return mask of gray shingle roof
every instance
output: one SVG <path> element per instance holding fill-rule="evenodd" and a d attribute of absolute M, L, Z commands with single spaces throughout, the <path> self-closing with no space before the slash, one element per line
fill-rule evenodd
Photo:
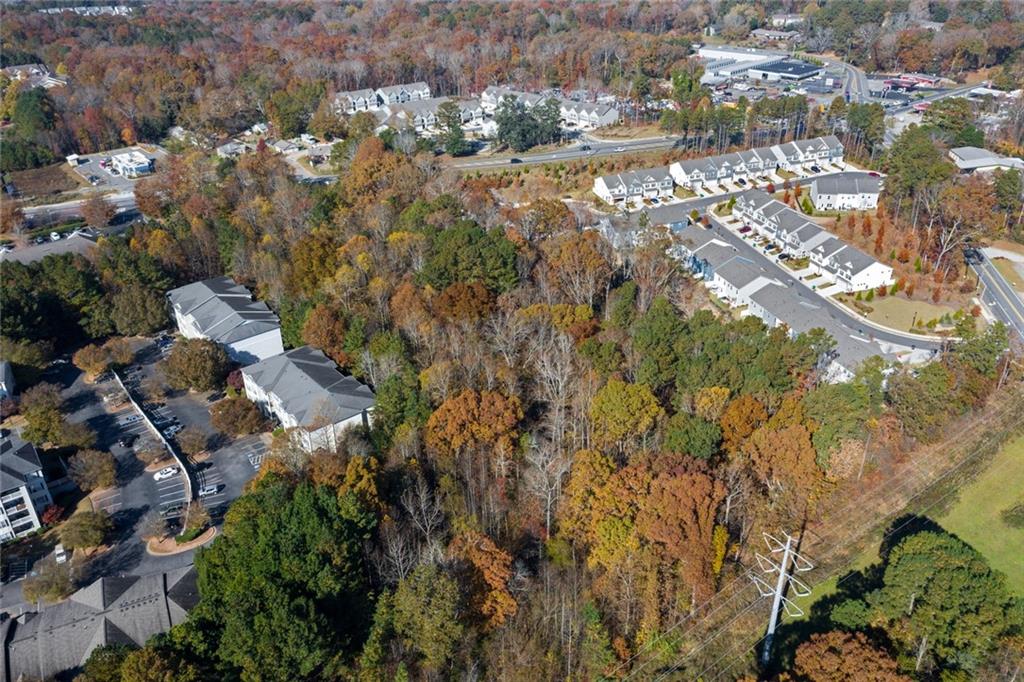
<path fill-rule="evenodd" d="M 35 447 L 12 432 L 4 431 L 0 439 L 0 492 L 6 492 L 20 487 L 27 482 L 27 476 L 40 470 L 42 466 Z"/>
<path fill-rule="evenodd" d="M 736 256 L 715 270 L 715 276 L 721 278 L 737 289 L 741 289 L 753 282 L 764 274 L 751 262 L 744 257 Z"/>
<path fill-rule="evenodd" d="M 880 182 L 879 178 L 867 175 L 850 176 L 845 175 L 819 178 L 813 181 L 813 188 L 816 193 L 831 195 L 838 194 L 878 194 L 880 190 Z"/>
<path fill-rule="evenodd" d="M 195 571 L 191 565 L 168 572 L 143 576 L 105 577 L 78 591 L 65 601 L 22 616 L 5 624 L 4 651 L 10 679 L 16 680 L 23 676 L 40 679 L 73 673 L 97 646 L 118 643 L 141 646 L 152 636 L 184 621 L 188 611 L 195 606 L 199 598 Z"/>
<path fill-rule="evenodd" d="M 375 400 L 373 391 L 354 377 L 343 375 L 332 361 L 321 351 L 306 345 L 263 360 L 241 370 L 266 392 L 274 394 L 280 400 L 282 408 L 302 426 L 314 426 L 325 418 L 336 423 L 360 414 L 374 405 Z"/>
<path fill-rule="evenodd" d="M 229 277 L 218 277 L 177 288 L 167 293 L 168 300 L 183 314 L 193 316 L 203 334 L 210 339 L 225 344 L 237 342 L 279 328 L 280 324 L 278 317 L 262 301 L 253 301 L 251 293 Z"/>

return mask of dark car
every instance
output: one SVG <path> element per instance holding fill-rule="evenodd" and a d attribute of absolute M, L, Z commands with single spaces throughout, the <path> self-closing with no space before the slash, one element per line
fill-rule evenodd
<path fill-rule="evenodd" d="M 180 516 L 184 511 L 184 505 L 178 504 L 166 508 L 161 511 L 160 515 L 165 518 L 168 518 Z"/>
<path fill-rule="evenodd" d="M 735 183 L 741 186 L 745 186 L 747 183 L 745 179 L 741 178 L 737 178 Z"/>
<path fill-rule="evenodd" d="M 873 171 L 868 173 L 869 176 L 878 178 L 881 175 L 878 173 Z"/>
<path fill-rule="evenodd" d="M 746 225 L 739 229 L 740 234 L 747 234 L 747 233 L 751 232 L 752 228 L 749 226 L 746 226 Z"/>
<path fill-rule="evenodd" d="M 519 164 L 523 163 L 521 159 L 520 158 L 516 158 L 514 157 L 509 160 L 510 165 L 511 164 Z"/>
<path fill-rule="evenodd" d="M 585 144 L 580 146 L 580 150 L 585 151 L 589 151 L 593 148 L 588 144 Z"/>
<path fill-rule="evenodd" d="M 790 257 L 790 255 L 786 253 L 783 253 L 778 256 L 778 260 L 788 260 Z"/>
<path fill-rule="evenodd" d="M 821 172 L 821 168 L 820 167 L 816 165 L 812 165 L 810 168 L 811 171 L 815 173 L 819 173 Z"/>
<path fill-rule="evenodd" d="M 127 435 L 118 440 L 118 445 L 125 448 L 130 447 L 136 441 L 137 437 L 134 435 Z"/>

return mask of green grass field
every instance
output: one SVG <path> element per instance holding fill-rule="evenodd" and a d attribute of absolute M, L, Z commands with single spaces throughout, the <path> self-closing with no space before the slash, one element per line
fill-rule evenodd
<path fill-rule="evenodd" d="M 955 534 L 984 554 L 992 566 L 1005 574 L 1010 588 L 1018 595 L 1024 596 L 1024 528 L 1012 528 L 1002 521 L 1001 512 L 1024 501 L 1024 436 L 1007 443 L 975 481 L 963 489 L 956 504 L 945 514 L 935 520 L 950 532 Z"/>

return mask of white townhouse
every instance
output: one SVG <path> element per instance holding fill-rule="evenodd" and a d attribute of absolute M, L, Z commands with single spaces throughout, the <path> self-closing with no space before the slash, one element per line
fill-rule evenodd
<path fill-rule="evenodd" d="M 754 262 L 742 256 L 737 255 L 715 269 L 712 279 L 706 282 L 709 288 L 721 299 L 734 307 L 749 306 L 751 295 L 767 284 L 776 282 L 776 280 L 768 276 L 758 268 Z"/>
<path fill-rule="evenodd" d="M 431 98 L 431 92 L 429 86 L 424 82 L 414 82 L 416 83 L 394 85 L 376 89 L 377 102 L 379 106 L 395 105 L 413 101 L 426 100 Z"/>
<path fill-rule="evenodd" d="M 610 105 L 604 104 L 581 102 L 559 99 L 561 120 L 564 127 L 574 127 L 582 129 L 592 129 L 615 124 L 619 121 L 620 115 L 618 110 Z"/>
<path fill-rule="evenodd" d="M 525 108 L 530 109 L 547 100 L 553 98 L 537 94 L 517 90 L 502 86 L 488 86 L 480 95 L 480 103 L 485 113 L 493 115 L 504 99 L 509 97 L 523 104 Z"/>
<path fill-rule="evenodd" d="M 361 111 L 371 111 L 379 108 L 376 90 L 371 89 L 362 89 L 337 93 L 334 102 L 335 112 L 351 115 Z"/>
<path fill-rule="evenodd" d="M 808 257 L 812 268 L 841 286 L 847 292 L 863 290 L 891 285 L 894 281 L 892 268 L 879 262 L 871 256 L 844 242 L 808 219 L 799 212 L 792 209 L 761 191 L 752 189 L 738 195 L 733 208 L 733 215 L 748 224 L 761 234 L 780 243 L 787 252 L 800 257 Z"/>
<path fill-rule="evenodd" d="M 746 180 L 781 169 L 791 170 L 804 166 L 826 163 L 841 163 L 845 149 L 836 136 L 826 136 L 754 149 L 702 158 L 679 161 L 671 164 L 670 171 L 676 183 L 690 189 L 706 185 L 714 186 L 722 182 L 742 178 Z"/>
<path fill-rule="evenodd" d="M 283 428 L 291 430 L 294 441 L 309 453 L 320 449 L 336 449 L 344 430 L 358 425 L 370 427 L 375 397 L 371 389 L 353 377 L 342 374 L 333 361 L 326 357 L 322 351 L 305 345 L 241 369 L 246 396 L 260 407 L 264 413 L 277 419 Z"/>
<path fill-rule="evenodd" d="M 382 110 L 386 115 L 385 123 L 394 127 L 404 123 L 413 127 L 418 134 L 430 134 L 437 131 L 438 121 L 438 110 L 443 103 L 450 101 L 454 102 L 458 108 L 462 125 L 469 127 L 479 126 L 484 120 L 484 111 L 477 100 L 456 100 L 446 97 L 438 97 L 422 100 L 414 100 L 400 104 L 383 106 Z"/>
<path fill-rule="evenodd" d="M 818 211 L 831 210 L 867 210 L 877 208 L 881 186 L 880 178 L 869 175 L 841 176 L 818 178 L 812 182 L 810 194 L 813 205 Z"/>
<path fill-rule="evenodd" d="M 226 276 L 193 283 L 170 291 L 166 294 L 179 331 L 186 339 L 200 338 L 207 339 L 223 345 L 229 356 L 241 364 L 250 364 L 280 354 L 284 351 L 279 319 L 262 301 L 254 301 L 250 291 Z"/>
<path fill-rule="evenodd" d="M 42 527 L 41 516 L 44 510 L 54 502 L 48 487 L 39 457 L 35 447 L 7 429 L 0 431 L 0 541 L 6 541 L 24 536 Z"/>
<path fill-rule="evenodd" d="M 674 190 L 673 178 L 667 167 L 660 167 L 633 171 L 628 171 L 613 175 L 601 176 L 595 179 L 593 190 L 596 195 L 608 204 L 619 205 L 628 202 L 640 203 L 644 199 L 657 198 L 673 196 Z"/>

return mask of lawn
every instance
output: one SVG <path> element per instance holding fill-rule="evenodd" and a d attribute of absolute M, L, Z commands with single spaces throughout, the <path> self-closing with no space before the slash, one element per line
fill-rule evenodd
<path fill-rule="evenodd" d="M 627 125 L 620 125 L 604 128 L 592 134 L 594 138 L 601 139 L 639 139 L 655 137 L 664 137 L 666 133 L 659 124 L 643 124 L 635 126 Z"/>
<path fill-rule="evenodd" d="M 1010 284 L 1014 289 L 1024 292 L 1024 277 L 1021 273 L 1024 267 L 1004 258 L 995 258 L 991 260 L 995 267 Z"/>
<path fill-rule="evenodd" d="M 888 327 L 904 331 L 923 330 L 916 323 L 920 321 L 927 322 L 940 319 L 946 315 L 952 316 L 957 310 L 952 307 L 908 299 L 902 295 L 881 297 L 877 296 L 871 301 L 855 301 L 853 296 L 844 294 L 837 297 L 842 302 L 864 314 L 869 320 Z M 871 312 L 865 312 L 869 307 Z"/>
<path fill-rule="evenodd" d="M 65 163 L 58 163 L 43 167 L 20 171 L 14 171 L 7 174 L 21 196 L 25 198 L 35 198 L 51 196 L 87 186 L 86 181 L 79 176 Z"/>
<path fill-rule="evenodd" d="M 1024 596 L 1024 528 L 1014 528 L 1005 523 L 1001 516 L 1003 512 L 1017 504 L 1024 503 L 1024 436 L 1007 443 L 996 455 L 984 471 L 972 482 L 961 490 L 956 504 L 937 521 L 948 531 L 955 534 L 985 555 L 991 565 L 1005 574 L 1010 588 L 1019 596 Z"/>

